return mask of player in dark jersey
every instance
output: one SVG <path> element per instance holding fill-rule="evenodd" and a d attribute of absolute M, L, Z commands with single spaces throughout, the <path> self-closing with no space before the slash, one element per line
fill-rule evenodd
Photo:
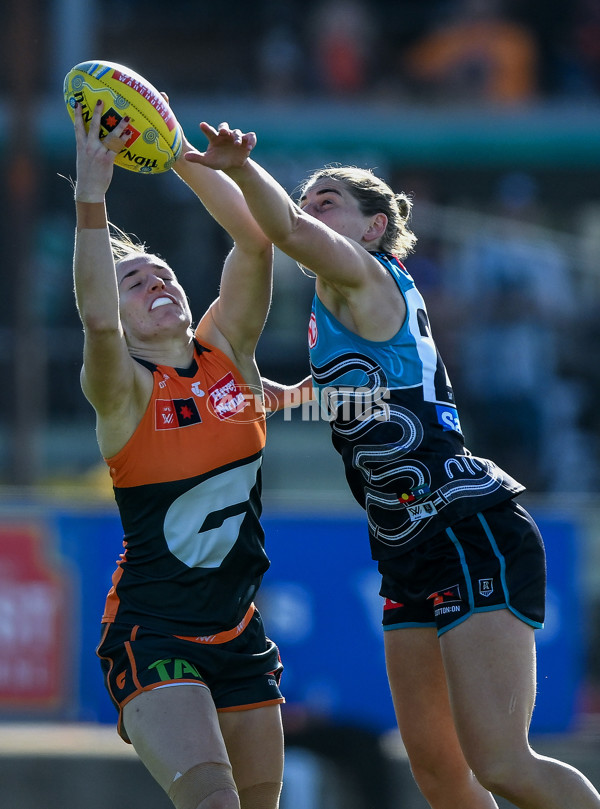
<path fill-rule="evenodd" d="M 124 532 L 124 547 L 106 602 L 99 653 L 109 694 L 119 712 L 119 733 L 135 750 L 178 809 L 277 809 L 282 782 L 283 752 L 279 681 L 282 669 L 276 645 L 268 639 L 253 601 L 268 563 L 261 524 L 261 465 L 266 433 L 261 381 L 253 354 L 270 306 L 273 248 L 253 219 L 237 186 L 222 173 L 179 159 L 173 168 L 235 242 L 225 262 L 218 295 L 194 330 L 186 296 L 169 264 L 124 234 L 110 236 L 104 199 L 111 182 L 115 155 L 126 138 L 127 119 L 101 141 L 100 134 L 101 103 L 95 109 L 87 135 L 79 107 L 75 111 L 77 165 L 74 275 L 76 299 L 85 334 L 82 389 L 96 411 L 99 448 L 109 467 Z M 209 147 L 218 150 L 231 139 L 226 129 Z"/>
<path fill-rule="evenodd" d="M 366 511 L 372 553 L 382 575 L 386 663 L 399 726 L 419 788 L 433 808 L 490 809 L 497 806 L 493 792 L 526 809 L 599 809 L 600 795 L 582 774 L 561 762 L 538 756 L 529 748 L 528 733 L 535 697 L 535 630 L 544 620 L 545 558 L 542 540 L 532 517 L 513 500 L 524 488 L 490 460 L 475 457 L 466 449 L 450 381 L 434 343 L 424 301 L 400 260 L 413 249 L 416 238 L 408 228 L 411 200 L 395 193 L 371 172 L 350 167 L 324 168 L 307 179 L 297 206 L 278 183 L 250 158 L 243 145 L 256 136 L 231 129 L 232 145 L 218 153 L 188 153 L 186 159 L 223 170 L 239 185 L 257 222 L 273 243 L 316 276 L 316 291 L 309 328 L 309 346 L 314 387 L 331 415 L 333 445 L 340 452 L 351 491 Z M 210 142 L 218 137 L 217 130 L 201 125 Z M 279 390 L 282 406 L 289 391 Z"/>

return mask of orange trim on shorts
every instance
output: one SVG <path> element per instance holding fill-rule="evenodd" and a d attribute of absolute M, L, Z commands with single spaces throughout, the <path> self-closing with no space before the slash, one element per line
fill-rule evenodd
<path fill-rule="evenodd" d="M 131 642 L 135 641 L 139 626 L 135 625 L 133 628 L 130 636 L 130 640 L 123 643 L 131 666 L 131 672 L 133 681 L 137 689 L 142 690 L 142 686 L 138 678 L 135 660 L 131 650 Z"/>
<path fill-rule="evenodd" d="M 220 632 L 213 635 L 193 637 L 194 636 L 173 636 L 179 639 L 186 641 L 204 644 L 221 644 L 232 640 L 242 634 L 252 618 L 256 609 L 254 603 L 252 603 L 241 621 L 232 629 Z"/>
<path fill-rule="evenodd" d="M 244 711 L 279 704 L 285 703 L 285 698 L 283 697 L 260 702 L 221 708 L 217 708 L 217 713 Z"/>
<path fill-rule="evenodd" d="M 183 680 L 171 680 L 163 682 L 155 683 L 140 688 L 133 692 L 119 703 L 120 709 L 122 710 L 124 706 L 128 704 L 131 700 L 143 693 L 148 693 L 156 689 L 167 687 L 178 687 L 181 685 L 193 685 L 202 687 L 210 691 L 209 687 L 203 680 L 189 679 Z"/>

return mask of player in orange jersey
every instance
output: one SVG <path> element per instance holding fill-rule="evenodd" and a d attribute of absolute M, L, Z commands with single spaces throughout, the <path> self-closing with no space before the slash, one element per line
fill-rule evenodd
<path fill-rule="evenodd" d="M 194 329 L 186 295 L 169 264 L 123 235 L 111 238 L 104 201 L 112 179 L 115 153 L 126 139 L 126 118 L 102 141 L 100 135 L 101 102 L 95 109 L 87 135 L 79 107 L 75 112 L 77 163 L 74 275 L 76 300 L 85 335 L 82 389 L 96 411 L 98 446 L 109 468 L 124 530 L 124 548 L 106 602 L 101 643 L 98 648 L 109 693 L 119 713 L 119 731 L 179 809 L 277 809 L 284 770 L 279 681 L 282 668 L 277 647 L 266 635 L 253 599 L 268 565 L 260 522 L 261 466 L 266 431 L 261 382 L 253 354 L 267 315 L 271 294 L 272 247 L 252 218 L 237 186 L 222 173 L 179 159 L 173 168 L 235 241 L 223 267 L 219 294 Z M 184 152 L 192 147 L 184 138 Z"/>

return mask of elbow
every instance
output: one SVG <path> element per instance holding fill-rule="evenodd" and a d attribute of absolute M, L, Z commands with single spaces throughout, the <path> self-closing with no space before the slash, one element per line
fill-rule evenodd
<path fill-rule="evenodd" d="M 100 313 L 91 313 L 80 310 L 80 317 L 86 334 L 101 337 L 108 337 L 122 333 L 120 321 L 115 321 Z"/>
<path fill-rule="evenodd" d="M 271 267 L 273 260 L 273 243 L 265 236 L 261 238 L 253 240 L 251 244 L 241 241 L 235 242 L 235 246 L 240 255 L 245 255 L 247 259 L 251 261 L 254 266 L 258 266 Z"/>
<path fill-rule="evenodd" d="M 272 238 L 273 244 L 283 252 L 294 257 L 305 236 L 302 225 L 302 217 L 292 213 L 286 222 L 268 235 Z"/>
<path fill-rule="evenodd" d="M 273 243 L 265 237 L 265 239 L 263 243 L 259 245 L 257 252 L 257 258 L 262 262 L 270 266 L 272 265 L 274 252 Z"/>

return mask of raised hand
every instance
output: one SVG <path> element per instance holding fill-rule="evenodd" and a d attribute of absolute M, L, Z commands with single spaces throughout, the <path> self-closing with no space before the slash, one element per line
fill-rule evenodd
<path fill-rule="evenodd" d="M 205 152 L 200 152 L 196 150 L 188 151 L 185 155 L 185 159 L 191 162 L 195 162 L 217 170 L 226 170 L 243 166 L 246 162 L 257 141 L 255 132 L 243 133 L 238 129 L 231 129 L 226 122 L 221 123 L 217 129 L 202 121 L 200 128 L 208 140 L 208 146 Z"/>
<path fill-rule="evenodd" d="M 100 125 L 103 106 L 103 102 L 99 101 L 94 110 L 87 133 L 83 119 L 81 105 L 76 104 L 74 123 L 77 151 L 77 171 L 76 198 L 80 201 L 94 202 L 103 200 L 112 179 L 115 158 L 117 154 L 124 146 L 128 136 L 127 126 L 129 121 L 128 117 L 123 118 L 117 127 L 102 139 L 100 137 Z"/>

